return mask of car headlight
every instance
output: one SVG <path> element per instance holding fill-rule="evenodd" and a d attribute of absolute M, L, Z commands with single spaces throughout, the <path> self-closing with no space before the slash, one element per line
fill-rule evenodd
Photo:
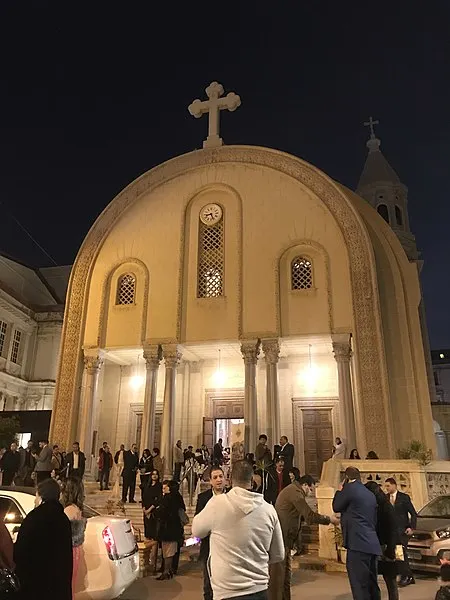
<path fill-rule="evenodd" d="M 436 530 L 436 535 L 437 535 L 439 539 L 450 539 L 450 527 L 447 527 L 442 529 Z"/>

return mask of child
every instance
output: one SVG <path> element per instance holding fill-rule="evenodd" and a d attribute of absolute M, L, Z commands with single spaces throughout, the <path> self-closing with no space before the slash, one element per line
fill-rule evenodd
<path fill-rule="evenodd" d="M 440 569 L 440 580 L 442 584 L 435 597 L 435 600 L 450 600 L 450 563 L 446 562 L 442 562 Z"/>

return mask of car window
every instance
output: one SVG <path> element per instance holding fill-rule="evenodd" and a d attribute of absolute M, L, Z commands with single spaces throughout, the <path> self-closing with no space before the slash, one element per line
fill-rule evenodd
<path fill-rule="evenodd" d="M 419 517 L 430 518 L 450 518 L 450 496 L 442 496 L 434 499 L 419 512 Z"/>
<path fill-rule="evenodd" d="M 18 506 L 15 501 L 10 498 L 6 497 L 0 497 L 0 514 L 3 518 L 3 520 L 6 525 L 21 524 L 23 520 L 22 514 Z"/>
<path fill-rule="evenodd" d="M 101 514 L 88 506 L 84 505 L 82 512 L 83 517 L 87 519 L 92 518 L 90 517 L 95 517 L 100 515 Z"/>

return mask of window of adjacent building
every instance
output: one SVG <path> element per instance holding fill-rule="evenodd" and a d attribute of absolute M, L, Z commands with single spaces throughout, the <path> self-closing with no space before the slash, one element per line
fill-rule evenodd
<path fill-rule="evenodd" d="M 197 297 L 202 298 L 209 298 L 220 297 L 224 295 L 224 287 L 223 283 L 224 275 L 224 223 L 222 218 L 220 221 L 210 226 L 206 225 L 199 219 L 198 271 L 197 292 Z"/>
<path fill-rule="evenodd" d="M 402 227 L 403 225 L 403 217 L 402 212 L 400 207 L 396 205 L 395 208 L 395 214 L 396 222 L 397 226 Z"/>
<path fill-rule="evenodd" d="M 0 356 L 2 356 L 5 345 L 6 336 L 7 328 L 7 323 L 3 321 L 0 321 Z"/>
<path fill-rule="evenodd" d="M 22 336 L 22 332 L 18 330 L 15 330 L 14 333 L 10 359 L 12 363 L 19 364 L 20 354 L 20 348 Z"/>
<path fill-rule="evenodd" d="M 389 215 L 388 208 L 386 204 L 381 204 L 377 206 L 377 211 L 388 224 L 389 222 Z"/>
<path fill-rule="evenodd" d="M 135 303 L 136 281 L 136 277 L 132 273 L 127 273 L 119 278 L 117 289 L 116 305 L 131 305 Z"/>
<path fill-rule="evenodd" d="M 298 256 L 293 259 L 291 263 L 291 290 L 303 290 L 312 288 L 313 281 L 312 274 L 312 264 L 309 258 L 302 256 Z"/>

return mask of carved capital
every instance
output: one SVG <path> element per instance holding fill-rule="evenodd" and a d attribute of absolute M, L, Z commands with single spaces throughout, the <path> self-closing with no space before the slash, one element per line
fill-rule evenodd
<path fill-rule="evenodd" d="M 352 356 L 352 351 L 349 343 L 343 342 L 333 342 L 333 351 L 335 358 L 337 362 L 349 362 Z"/>
<path fill-rule="evenodd" d="M 166 369 L 169 368 L 176 368 L 180 362 L 182 357 L 182 353 L 180 352 L 179 347 L 175 344 L 168 344 L 162 346 L 162 351 L 165 362 Z"/>
<path fill-rule="evenodd" d="M 146 366 L 147 370 L 157 370 L 159 366 L 162 359 L 162 349 L 160 345 L 145 345 L 143 348 L 143 357 L 146 362 Z"/>
<path fill-rule="evenodd" d="M 280 345 L 278 339 L 267 339 L 262 341 L 262 348 L 264 353 L 265 359 L 267 364 L 274 364 L 278 363 L 280 352 Z"/>
<path fill-rule="evenodd" d="M 84 364 L 86 371 L 90 372 L 94 372 L 99 371 L 101 367 L 103 364 L 103 360 L 101 356 L 97 355 L 85 355 L 84 358 Z"/>
<path fill-rule="evenodd" d="M 256 365 L 260 351 L 261 342 L 258 340 L 256 341 L 246 341 L 241 343 L 241 351 L 245 364 L 252 364 Z"/>

